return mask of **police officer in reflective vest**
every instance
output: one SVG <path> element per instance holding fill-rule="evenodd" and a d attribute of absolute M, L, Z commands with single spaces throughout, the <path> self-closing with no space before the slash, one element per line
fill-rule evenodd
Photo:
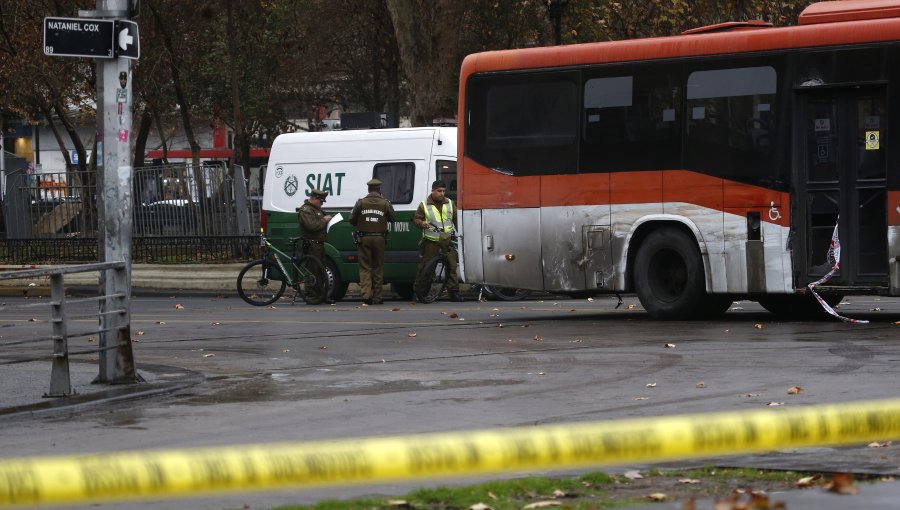
<path fill-rule="evenodd" d="M 383 302 L 382 296 L 384 261 L 384 256 L 388 223 L 395 220 L 395 212 L 391 203 L 381 195 L 381 189 L 382 181 L 376 178 L 367 182 L 368 190 L 368 195 L 358 200 L 351 212 L 349 222 L 357 228 L 358 242 L 358 254 L 360 278 L 360 285 L 365 303 L 369 305 L 377 305 Z"/>
<path fill-rule="evenodd" d="M 324 245 L 327 234 L 327 224 L 333 217 L 325 213 L 322 209 L 328 193 L 314 188 L 310 193 L 309 198 L 304 201 L 303 205 L 297 208 L 298 218 L 304 253 L 314 256 L 324 263 Z M 306 293 L 312 298 L 316 298 L 317 289 L 307 285 L 305 289 Z"/>
<path fill-rule="evenodd" d="M 446 183 L 441 180 L 436 180 L 432 185 L 432 192 L 418 207 L 413 220 L 414 224 L 423 230 L 423 238 L 420 253 L 419 274 L 427 262 L 439 253 L 442 247 L 448 249 L 450 240 L 448 235 L 456 231 L 457 212 L 451 200 L 445 196 L 446 190 Z M 449 261 L 447 283 L 446 287 L 451 301 L 462 302 L 463 298 L 459 293 L 459 283 L 457 274 L 458 256 L 455 249 L 449 249 L 447 254 Z M 421 282 L 416 282 L 415 289 L 421 289 Z"/>

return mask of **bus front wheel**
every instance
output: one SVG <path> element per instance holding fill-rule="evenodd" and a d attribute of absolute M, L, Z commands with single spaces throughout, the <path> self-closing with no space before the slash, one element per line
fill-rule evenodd
<path fill-rule="evenodd" d="M 655 319 L 672 320 L 684 320 L 694 318 L 705 296 L 704 269 L 698 246 L 693 237 L 678 229 L 667 227 L 651 232 L 638 249 L 633 273 L 636 292 L 641 303 L 647 312 Z"/>

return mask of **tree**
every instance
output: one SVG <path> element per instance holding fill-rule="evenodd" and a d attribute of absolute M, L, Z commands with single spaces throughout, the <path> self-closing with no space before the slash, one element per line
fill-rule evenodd
<path fill-rule="evenodd" d="M 459 65 L 461 61 L 461 28 L 468 2 L 461 0 L 385 0 L 393 24 L 405 77 L 409 88 L 410 118 L 413 125 L 418 126 L 430 125 L 435 117 L 454 116 L 456 109 L 456 99 Z"/>

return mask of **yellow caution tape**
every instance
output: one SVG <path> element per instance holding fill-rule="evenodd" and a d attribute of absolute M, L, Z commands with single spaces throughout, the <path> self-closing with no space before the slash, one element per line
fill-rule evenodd
<path fill-rule="evenodd" d="M 208 493 L 375 482 L 506 472 L 535 469 L 585 467 L 642 461 L 651 462 L 771 450 L 779 448 L 856 443 L 900 438 L 900 399 L 742 412 L 714 413 L 613 421 L 333 441 L 127 452 L 79 456 L 0 459 L 0 507 L 21 505 L 77 503 L 146 498 L 175 497 Z"/>

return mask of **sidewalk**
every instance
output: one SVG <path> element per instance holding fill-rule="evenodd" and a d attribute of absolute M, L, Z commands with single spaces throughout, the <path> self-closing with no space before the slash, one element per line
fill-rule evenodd
<path fill-rule="evenodd" d="M 137 291 L 147 290 L 164 291 L 179 291 L 236 292 L 236 281 L 238 273 L 245 263 L 231 263 L 227 264 L 133 264 L 132 269 L 132 288 Z M 14 280 L 0 281 L 0 294 L 5 295 L 49 295 L 49 277 L 26 280 Z M 66 287 L 89 287 L 98 285 L 98 274 L 94 272 L 66 275 L 64 280 Z M 0 271 L 11 271 L 40 268 L 45 266 L 27 265 L 0 265 Z"/>

